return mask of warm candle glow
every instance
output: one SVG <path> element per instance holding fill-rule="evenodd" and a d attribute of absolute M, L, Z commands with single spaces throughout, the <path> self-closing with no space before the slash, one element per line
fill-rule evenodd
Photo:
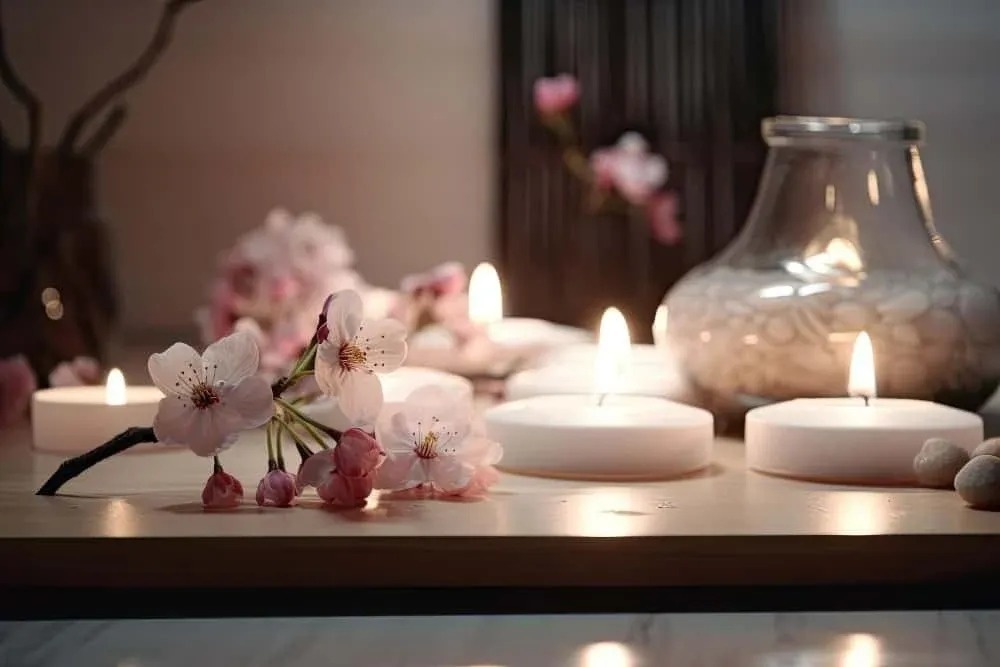
<path fill-rule="evenodd" d="M 500 279 L 494 266 L 486 261 L 476 267 L 470 278 L 468 292 L 468 310 L 469 318 L 474 324 L 487 325 L 503 319 L 503 300 Z"/>
<path fill-rule="evenodd" d="M 601 320 L 595 363 L 595 391 L 600 395 L 614 393 L 619 378 L 629 362 L 631 347 L 630 337 L 627 323 L 621 311 L 616 308 L 612 307 L 605 310 Z"/>
<path fill-rule="evenodd" d="M 876 396 L 876 384 L 874 354 L 871 340 L 867 332 L 861 332 L 855 340 L 853 348 L 848 381 L 848 395 L 869 398 Z"/>
<path fill-rule="evenodd" d="M 117 368 L 113 368 L 108 374 L 106 382 L 106 403 L 109 405 L 126 405 L 126 383 L 122 372 Z"/>
<path fill-rule="evenodd" d="M 658 347 L 663 347 L 667 345 L 668 309 L 666 305 L 660 305 L 656 311 L 652 327 L 652 333 L 654 344 Z"/>

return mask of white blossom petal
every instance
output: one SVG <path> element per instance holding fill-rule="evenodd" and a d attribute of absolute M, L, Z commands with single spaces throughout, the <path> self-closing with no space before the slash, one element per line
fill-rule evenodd
<path fill-rule="evenodd" d="M 270 384 L 260 376 L 252 376 L 244 379 L 234 386 L 220 390 L 221 406 L 236 413 L 239 418 L 238 430 L 244 430 L 261 426 L 274 415 L 274 405 L 273 396 Z"/>
<path fill-rule="evenodd" d="M 374 425 L 383 404 L 383 396 L 381 384 L 376 374 L 361 370 L 342 373 L 340 391 L 337 395 L 338 403 L 342 413 L 350 420 L 356 424 L 363 425 Z"/>
<path fill-rule="evenodd" d="M 345 290 L 333 294 L 327 306 L 325 313 L 326 321 L 329 331 L 328 342 L 333 344 L 339 348 L 343 344 L 352 340 L 357 333 L 361 325 L 363 314 L 363 303 L 359 294 L 353 290 Z"/>
<path fill-rule="evenodd" d="M 336 467 L 334 461 L 334 450 L 330 449 L 321 451 L 311 456 L 304 461 L 299 469 L 297 479 L 300 486 L 318 486 L 323 483 L 329 481 L 330 475 L 334 472 Z"/>
<path fill-rule="evenodd" d="M 428 477 L 435 487 L 442 491 L 449 493 L 461 490 L 470 483 L 475 472 L 475 467 L 453 456 L 440 456 L 436 458 L 427 460 L 426 465 Z"/>
<path fill-rule="evenodd" d="M 258 346 L 252 334 L 246 331 L 237 331 L 209 345 L 202 356 L 206 376 L 212 384 L 234 385 L 256 373 L 259 367 L 260 353 Z"/>
<path fill-rule="evenodd" d="M 186 389 L 185 385 L 191 382 L 195 375 L 202 373 L 202 358 L 192 347 L 183 343 L 175 343 L 162 353 L 154 353 L 149 357 L 147 368 L 152 381 L 161 391 L 168 395 L 179 396 L 186 395 Z M 181 378 L 182 374 L 189 379 L 186 381 Z"/>
<path fill-rule="evenodd" d="M 195 408 L 190 402 L 175 396 L 168 395 L 160 401 L 158 411 L 154 420 L 153 428 L 158 440 L 166 444 L 182 444 L 187 446 L 198 456 L 211 456 L 218 453 L 236 441 L 239 432 L 232 432 L 226 429 L 224 424 L 219 424 L 214 410 Z"/>
<path fill-rule="evenodd" d="M 400 490 L 410 488 L 429 481 L 426 477 L 422 464 L 422 460 L 412 452 L 390 452 L 382 464 L 375 472 L 375 488 L 390 490 Z"/>
<path fill-rule="evenodd" d="M 344 373 L 339 361 L 339 347 L 328 342 L 320 344 L 317 352 L 314 369 L 314 377 L 321 391 L 327 396 L 336 397 L 341 393 Z"/>
<path fill-rule="evenodd" d="M 470 436 L 465 439 L 457 449 L 455 456 L 461 460 L 474 466 L 495 465 L 502 459 L 503 449 L 500 443 L 485 437 L 477 436 Z"/>
<path fill-rule="evenodd" d="M 447 431 L 452 434 L 451 439 L 453 444 L 464 439 L 470 431 L 473 414 L 473 408 L 468 396 L 456 394 L 435 385 L 427 385 L 417 389 L 408 396 L 403 407 L 403 413 L 409 432 L 428 433 L 432 428 L 437 432 Z"/>
<path fill-rule="evenodd" d="M 380 320 L 367 321 L 362 324 L 355 338 L 355 344 L 366 353 L 366 366 L 373 371 L 380 373 L 392 372 L 400 367 L 405 359 L 407 351 L 406 334 L 406 327 L 399 321 L 388 318 Z"/>

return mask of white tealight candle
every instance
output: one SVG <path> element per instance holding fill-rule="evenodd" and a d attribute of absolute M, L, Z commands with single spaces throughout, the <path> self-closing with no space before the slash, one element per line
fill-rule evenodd
<path fill-rule="evenodd" d="M 105 386 L 82 386 L 50 388 L 34 392 L 32 403 L 33 446 L 38 450 L 63 453 L 75 453 L 90 450 L 132 426 L 151 426 L 163 394 L 154 386 L 126 386 L 121 370 L 111 369 Z"/>
<path fill-rule="evenodd" d="M 850 398 L 797 399 L 751 410 L 746 417 L 747 466 L 759 471 L 810 480 L 869 484 L 899 484 L 914 482 L 913 461 L 925 441 L 932 437 L 942 437 L 970 451 L 983 440 L 983 421 L 978 415 L 928 401 L 875 398 L 874 354 L 869 336 L 862 332 L 855 343 L 848 383 Z"/>
<path fill-rule="evenodd" d="M 385 417 L 400 409 L 409 395 L 418 388 L 429 385 L 433 385 L 452 393 L 463 400 L 472 400 L 473 388 L 470 381 L 460 376 L 435 369 L 409 366 L 404 366 L 391 373 L 378 376 L 382 384 L 384 403 L 380 415 Z M 302 412 L 308 416 L 338 430 L 344 430 L 354 425 L 341 412 L 335 399 L 323 398 L 301 408 Z"/>
<path fill-rule="evenodd" d="M 627 326 L 618 310 L 610 309 L 602 320 L 600 344 L 592 378 L 597 392 L 586 395 L 537 396 L 502 404 L 487 411 L 484 416 L 488 434 L 504 446 L 503 468 L 511 471 L 552 477 L 626 480 L 676 477 L 703 468 L 710 463 L 714 432 L 712 415 L 704 410 L 653 397 L 620 395 L 615 393 L 620 383 L 622 366 L 627 363 L 629 343 Z"/>
<path fill-rule="evenodd" d="M 504 318 L 503 313 L 503 299 L 501 283 L 497 271 L 491 264 L 484 262 L 477 266 L 470 277 L 468 298 L 469 320 L 481 328 L 483 335 L 458 348 L 454 336 L 446 328 L 437 325 L 421 330 L 411 337 L 407 362 L 447 370 L 466 376 L 491 375 L 505 375 L 512 367 L 535 359 L 549 350 L 562 346 L 591 340 L 590 334 L 584 330 L 533 318 Z"/>

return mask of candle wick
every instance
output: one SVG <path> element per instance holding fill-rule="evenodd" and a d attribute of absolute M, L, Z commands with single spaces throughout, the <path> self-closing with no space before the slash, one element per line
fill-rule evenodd
<path fill-rule="evenodd" d="M 599 395 L 597 403 L 598 407 L 603 406 L 603 404 L 608 394 L 607 393 L 603 393 Z"/>
<path fill-rule="evenodd" d="M 870 404 L 870 397 L 866 395 L 863 395 L 862 397 L 864 401 L 864 404 L 867 408 Z"/>

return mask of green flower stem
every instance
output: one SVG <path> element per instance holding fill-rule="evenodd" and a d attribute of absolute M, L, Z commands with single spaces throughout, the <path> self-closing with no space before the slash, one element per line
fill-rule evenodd
<path fill-rule="evenodd" d="M 283 431 L 278 424 L 280 424 L 280 420 L 274 428 L 276 456 L 278 468 L 283 471 L 285 470 L 285 463 L 283 453 L 283 446 L 282 439 Z"/>
<path fill-rule="evenodd" d="M 276 398 L 276 402 L 299 421 L 325 434 L 337 442 L 343 434 L 339 431 L 317 421 L 307 416 L 300 411 L 293 405 L 284 399 Z"/>
<path fill-rule="evenodd" d="M 267 423 L 266 430 L 266 443 L 268 462 L 268 472 L 277 468 L 274 454 L 273 437 L 273 417 L 272 420 Z"/>
<path fill-rule="evenodd" d="M 303 461 L 311 456 L 313 453 L 305 443 L 301 439 L 290 425 L 283 421 L 279 420 L 278 424 L 283 430 L 287 431 L 289 435 L 293 440 L 299 454 Z"/>

